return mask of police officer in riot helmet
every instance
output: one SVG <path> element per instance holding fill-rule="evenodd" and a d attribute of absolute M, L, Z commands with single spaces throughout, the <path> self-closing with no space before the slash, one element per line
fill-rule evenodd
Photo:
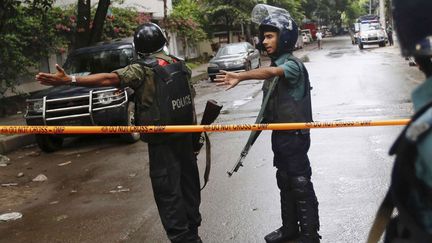
<path fill-rule="evenodd" d="M 228 89 L 235 87 L 241 81 L 251 79 L 265 79 L 263 86 L 264 96 L 269 92 L 269 87 L 274 77 L 279 77 L 277 84 L 265 109 L 264 121 L 270 123 L 305 122 L 312 122 L 312 117 L 310 85 L 307 69 L 300 60 L 292 55 L 298 36 L 298 26 L 288 13 L 280 11 L 269 15 L 260 22 L 259 29 L 260 47 L 266 50 L 271 59 L 271 66 L 239 73 L 221 71 L 222 75 L 217 76 L 216 81 L 223 85 L 228 85 Z M 319 229 L 318 203 L 311 180 L 312 171 L 307 153 L 310 146 L 310 138 L 309 129 L 304 130 L 272 131 L 272 148 L 274 155 L 274 165 L 277 169 L 276 176 L 278 186 L 280 190 L 282 226 L 264 237 L 267 242 L 283 242 L 299 238 L 299 242 L 320 242 Z"/>
<path fill-rule="evenodd" d="M 395 207 L 399 214 L 390 220 L 386 230 L 385 242 L 432 242 L 432 137 L 431 127 L 432 121 L 432 16 L 432 0 L 393 0 L 393 16 L 398 39 L 402 53 L 406 57 L 414 57 L 419 69 L 426 75 L 426 80 L 412 92 L 412 100 L 416 114 L 412 117 L 411 122 L 407 125 L 390 150 L 390 154 L 395 154 L 396 158 L 393 169 L 390 188 L 377 214 L 376 219 L 369 235 L 369 242 L 377 242 L 384 228 L 381 222 L 387 222 L 390 218 Z"/>
<path fill-rule="evenodd" d="M 146 23 L 137 28 L 134 35 L 134 44 L 136 51 L 140 57 L 137 61 L 125 67 L 109 73 L 102 73 L 77 77 L 66 74 L 62 68 L 57 65 L 57 70 L 56 74 L 40 73 L 35 77 L 41 83 L 47 85 L 111 86 L 134 88 L 136 109 L 135 116 L 135 125 L 182 125 L 195 123 L 194 107 L 190 84 L 191 71 L 181 59 L 164 54 L 162 50 L 167 41 L 160 27 L 153 23 Z M 196 157 L 193 146 L 192 135 L 187 133 L 180 134 L 141 134 L 141 139 L 148 143 L 150 174 L 154 195 L 162 223 L 171 242 L 202 242 L 197 232 L 201 222 L 201 216 L 199 211 L 200 201 L 200 183 Z"/>

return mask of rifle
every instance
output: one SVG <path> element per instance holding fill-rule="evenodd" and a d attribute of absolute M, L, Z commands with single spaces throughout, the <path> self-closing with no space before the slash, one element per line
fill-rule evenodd
<path fill-rule="evenodd" d="M 216 104 L 218 103 L 214 100 L 208 100 L 201 120 L 201 125 L 209 125 L 213 123 L 219 115 L 221 110 L 223 106 Z M 193 145 L 195 154 L 198 155 L 201 149 L 204 144 L 205 138 L 205 133 L 193 133 Z"/>
<path fill-rule="evenodd" d="M 209 175 L 211 166 L 211 146 L 209 138 L 206 132 L 201 133 L 193 133 L 192 137 L 193 139 L 193 146 L 195 154 L 198 155 L 205 141 L 206 145 L 206 166 L 204 174 L 204 184 L 201 190 L 205 187 L 209 179 Z M 213 123 L 219 115 L 221 110 L 223 106 L 222 105 L 218 105 L 216 101 L 212 100 L 208 100 L 205 108 L 201 122 L 201 125 L 209 125 Z"/>
<path fill-rule="evenodd" d="M 243 166 L 243 161 L 246 157 L 250 149 L 258 137 L 260 135 L 261 131 L 251 131 L 247 142 L 240 154 L 239 158 L 232 169 L 229 171 L 227 171 L 229 177 L 231 177 L 235 171 L 236 173 L 240 167 Z M 269 99 L 273 92 L 275 88 L 279 78 L 277 75 L 276 77 L 274 77 L 270 83 L 268 91 L 264 99 L 260 110 L 256 120 L 255 124 L 263 123 L 264 120 L 263 115 L 264 117 L 264 112 L 267 106 Z"/>

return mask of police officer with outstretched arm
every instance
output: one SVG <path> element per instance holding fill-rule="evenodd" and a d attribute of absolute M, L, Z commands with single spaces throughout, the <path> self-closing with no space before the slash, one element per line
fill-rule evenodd
<path fill-rule="evenodd" d="M 116 70 L 110 73 L 103 73 L 77 77 L 68 75 L 58 65 L 56 74 L 40 73 L 35 77 L 41 84 L 50 85 L 108 86 L 129 87 L 135 91 L 136 117 L 136 125 L 182 125 L 195 124 L 195 115 L 190 83 L 191 72 L 184 62 L 172 56 L 165 55 L 162 51 L 167 41 L 160 27 L 153 23 L 146 23 L 137 28 L 134 35 L 134 41 L 135 49 L 140 58 L 135 62 L 121 69 Z M 180 133 L 178 134 L 142 134 L 141 138 L 148 144 L 150 167 L 150 175 L 155 199 L 162 223 L 171 242 L 202 242 L 197 232 L 201 222 L 201 216 L 199 211 L 200 201 L 200 183 L 196 157 L 193 146 L 192 135 L 188 133 Z"/>
<path fill-rule="evenodd" d="M 288 12 L 284 13 L 279 10 L 263 19 L 259 26 L 260 45 L 264 47 L 271 59 L 271 67 L 266 67 L 239 73 L 228 72 L 222 71 L 222 75 L 218 75 L 216 80 L 224 85 L 228 85 L 228 89 L 235 87 L 240 81 L 252 79 L 265 79 L 263 87 L 265 97 L 275 77 L 280 77 L 265 109 L 264 122 L 272 123 L 312 122 L 310 86 L 307 69 L 300 60 L 293 56 L 292 52 L 298 37 L 298 27 Z M 264 237 L 267 243 L 283 242 L 299 238 L 298 242 L 309 243 L 320 242 L 319 230 L 318 203 L 311 179 L 312 171 L 307 153 L 310 146 L 310 138 L 309 129 L 290 131 L 272 131 L 272 148 L 274 155 L 274 165 L 277 169 L 276 176 L 278 186 L 280 190 L 282 226 Z"/>
<path fill-rule="evenodd" d="M 386 196 L 378 211 L 374 224 L 370 231 L 368 243 L 378 242 L 383 230 L 387 229 L 384 242 L 417 242 L 421 243 L 432 242 L 432 60 L 432 0 L 393 0 L 393 16 L 398 39 L 402 53 L 406 57 L 414 57 L 419 69 L 426 75 L 426 80 L 412 92 L 412 101 L 416 113 L 400 135 L 390 150 L 390 154 L 396 155 L 391 180 L 391 184 Z M 390 218 L 395 208 L 398 213 L 396 217 Z"/>

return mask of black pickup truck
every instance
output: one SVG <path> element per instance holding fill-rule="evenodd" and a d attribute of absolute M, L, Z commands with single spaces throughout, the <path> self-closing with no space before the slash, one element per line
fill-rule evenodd
<path fill-rule="evenodd" d="M 134 125 L 134 118 L 135 106 L 133 100 L 133 90 L 129 88 L 120 89 L 115 87 L 107 87 L 91 88 L 72 86 L 67 85 L 52 87 L 34 94 L 27 100 L 27 110 L 25 116 L 26 121 L 28 125 L 65 125 L 70 126 L 93 125 Z M 73 51 L 69 54 L 63 67 L 68 74 L 83 75 L 106 72 L 110 72 L 116 69 L 124 67 L 136 58 L 132 39 L 128 38 L 109 42 L 110 43 L 101 43 L 94 46 L 77 49 Z M 52 152 L 61 149 L 65 135 L 36 134 L 36 141 L 41 150 L 48 152 Z M 139 140 L 139 133 L 130 133 L 121 135 L 126 142 L 132 143 Z"/>

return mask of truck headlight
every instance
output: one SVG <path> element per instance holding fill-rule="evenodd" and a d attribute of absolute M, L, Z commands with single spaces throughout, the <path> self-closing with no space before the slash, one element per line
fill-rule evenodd
<path fill-rule="evenodd" d="M 107 105 L 111 103 L 112 101 L 113 103 L 114 97 L 114 92 L 105 92 L 97 94 L 96 99 L 97 97 L 97 99 L 100 104 Z"/>
<path fill-rule="evenodd" d="M 42 113 L 43 111 L 43 100 L 38 100 L 34 101 L 28 102 L 27 106 L 27 110 L 31 112 L 33 112 Z"/>

